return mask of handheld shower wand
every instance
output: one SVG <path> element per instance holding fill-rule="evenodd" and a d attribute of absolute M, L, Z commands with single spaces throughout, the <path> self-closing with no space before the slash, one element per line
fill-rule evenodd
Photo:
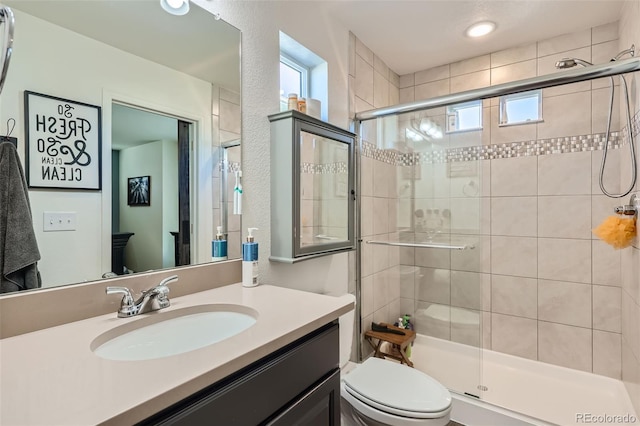
<path fill-rule="evenodd" d="M 610 98 L 608 116 L 603 154 L 600 167 L 599 180 L 599 186 L 603 194 L 611 198 L 620 198 L 629 194 L 633 189 L 637 180 L 637 168 L 635 148 L 631 119 L 630 105 L 627 82 L 623 75 L 621 75 L 622 85 L 627 108 L 627 126 L 629 130 L 629 142 L 631 158 L 631 185 L 621 194 L 610 193 L 604 186 L 604 174 L 606 163 L 610 136 L 614 97 L 614 82 L 613 77 L 609 77 L 610 83 Z M 594 64 L 578 58 L 564 58 L 556 62 L 556 68 L 561 69 L 565 69 L 580 65 L 587 67 Z M 617 54 L 611 61 L 616 61 L 626 55 L 635 56 L 635 44 L 628 49 L 624 50 Z"/>

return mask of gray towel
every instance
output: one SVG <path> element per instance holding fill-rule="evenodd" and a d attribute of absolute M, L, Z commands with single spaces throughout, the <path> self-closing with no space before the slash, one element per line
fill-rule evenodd
<path fill-rule="evenodd" d="M 3 141 L 0 145 L 0 293 L 37 288 L 41 287 L 40 275 L 37 269 L 37 262 L 41 258 L 38 248 L 32 220 L 27 187 L 23 169 L 20 163 L 15 145 Z"/>

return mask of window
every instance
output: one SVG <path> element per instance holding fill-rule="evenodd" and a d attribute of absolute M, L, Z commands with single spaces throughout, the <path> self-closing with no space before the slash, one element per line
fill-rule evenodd
<path fill-rule="evenodd" d="M 508 95 L 500 97 L 500 118 L 499 125 L 501 126 L 542 122 L 542 94 L 541 90 L 536 90 L 527 92 Z"/>
<path fill-rule="evenodd" d="M 288 96 L 291 92 L 297 94 L 299 98 L 304 97 L 304 98 L 308 97 L 309 91 L 309 69 L 302 64 L 285 55 L 280 54 L 280 110 L 283 111 L 287 110 Z"/>
<path fill-rule="evenodd" d="M 323 120 L 327 120 L 328 112 L 328 63 L 319 56 L 286 34 L 280 31 L 280 110 L 286 112 L 288 104 L 288 94 L 295 93 L 300 98 L 313 99 L 316 107 L 315 116 Z M 307 111 L 310 111 L 308 102 Z M 320 111 L 316 111 L 319 106 Z"/>
<path fill-rule="evenodd" d="M 447 133 L 475 130 L 482 130 L 482 100 L 477 100 L 449 106 L 447 108 Z"/>

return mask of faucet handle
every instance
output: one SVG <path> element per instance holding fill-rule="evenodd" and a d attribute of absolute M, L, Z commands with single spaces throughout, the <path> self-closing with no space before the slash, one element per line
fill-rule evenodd
<path fill-rule="evenodd" d="M 128 317 L 136 314 L 136 307 L 135 302 L 129 289 L 125 287 L 114 287 L 110 286 L 106 288 L 106 295 L 117 294 L 122 294 L 123 296 L 118 314 L 119 317 Z"/>
<path fill-rule="evenodd" d="M 178 275 L 172 275 L 162 280 L 157 286 L 158 287 L 165 287 L 169 284 L 173 282 L 178 281 Z"/>
<path fill-rule="evenodd" d="M 168 284 L 179 280 L 177 275 L 173 275 L 164 279 L 155 287 L 151 290 L 149 291 L 153 291 L 164 298 L 169 294 L 169 291 Z"/>
<path fill-rule="evenodd" d="M 168 295 L 170 291 L 168 287 L 168 283 L 174 282 L 178 280 L 178 275 L 173 275 L 164 279 L 158 284 L 154 287 L 150 289 L 142 291 L 143 297 L 149 296 L 153 296 L 161 302 L 162 307 L 169 307 L 169 302 Z"/>
<path fill-rule="evenodd" d="M 134 301 L 130 290 L 125 287 L 109 286 L 106 289 L 106 295 L 117 294 L 123 294 L 122 303 L 124 305 L 133 305 Z"/>

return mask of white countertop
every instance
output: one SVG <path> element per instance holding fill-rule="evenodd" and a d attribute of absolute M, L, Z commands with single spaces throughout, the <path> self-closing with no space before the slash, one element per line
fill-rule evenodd
<path fill-rule="evenodd" d="M 269 354 L 353 309 L 353 304 L 347 299 L 264 285 L 253 288 L 243 288 L 239 283 L 171 299 L 171 307 L 157 312 L 127 319 L 119 318 L 113 313 L 0 340 L 0 424 L 4 426 L 31 425 L 54 425 L 133 424 Z M 168 357 L 142 361 L 113 361 L 100 358 L 90 350 L 91 342 L 100 335 L 116 327 L 156 315 L 160 321 L 163 313 L 204 304 L 239 304 L 255 309 L 259 313 L 256 324 L 236 335 L 218 343 L 189 352 Z"/>

